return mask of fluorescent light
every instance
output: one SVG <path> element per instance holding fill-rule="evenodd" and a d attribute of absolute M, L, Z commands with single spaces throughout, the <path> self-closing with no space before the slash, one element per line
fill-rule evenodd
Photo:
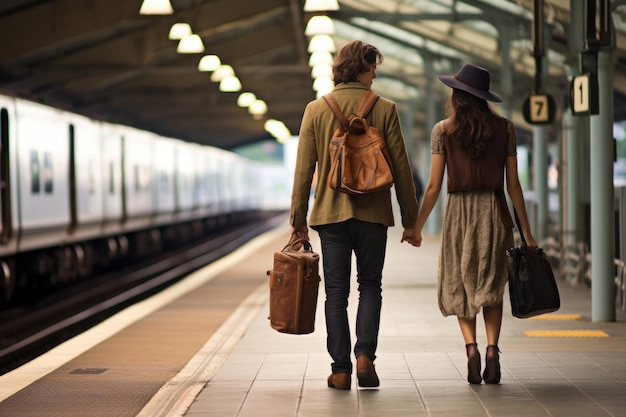
<path fill-rule="evenodd" d="M 235 76 L 231 76 L 233 77 L 227 77 L 223 79 L 220 81 L 219 90 L 223 92 L 235 92 L 240 91 L 242 86 L 241 85 L 240 80 Z"/>
<path fill-rule="evenodd" d="M 249 107 L 256 99 L 256 97 L 254 93 L 248 92 L 244 92 L 239 95 L 237 102 L 238 107 Z"/>
<path fill-rule="evenodd" d="M 304 7 L 304 11 L 307 12 L 324 11 L 339 10 L 339 6 L 337 0 L 306 0 Z"/>
<path fill-rule="evenodd" d="M 171 5 L 169 0 L 143 0 L 139 13 L 143 15 L 168 15 L 173 13 L 173 9 Z"/>
<path fill-rule="evenodd" d="M 330 17 L 322 15 L 316 15 L 311 18 L 307 24 L 305 31 L 305 35 L 310 36 L 323 34 L 328 35 L 334 35 L 335 33 L 334 25 Z"/>
<path fill-rule="evenodd" d="M 211 81 L 216 82 L 220 82 L 225 78 L 236 76 L 235 75 L 233 68 L 229 65 L 220 65 L 211 75 Z"/>
<path fill-rule="evenodd" d="M 187 23 L 174 23 L 171 27 L 169 33 L 168 38 L 172 40 L 179 40 L 183 38 L 192 34 L 191 26 Z"/>
<path fill-rule="evenodd" d="M 204 46 L 202 40 L 199 35 L 193 34 L 185 37 L 180 40 L 177 48 L 177 52 L 183 54 L 187 54 L 200 53 L 204 52 Z"/>
<path fill-rule="evenodd" d="M 198 66 L 198 70 L 204 72 L 209 72 L 214 71 L 220 67 L 221 63 L 220 58 L 216 55 L 205 55 L 200 59 Z"/>

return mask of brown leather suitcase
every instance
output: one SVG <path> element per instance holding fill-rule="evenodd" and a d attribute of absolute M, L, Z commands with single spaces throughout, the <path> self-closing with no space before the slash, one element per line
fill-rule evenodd
<path fill-rule="evenodd" d="M 315 318 L 320 278 L 319 273 L 319 255 L 313 251 L 310 243 L 304 239 L 299 239 L 289 243 L 279 252 L 275 252 L 273 262 L 273 269 L 266 271 L 269 276 L 270 298 L 270 312 L 269 316 L 271 327 L 281 333 L 298 334 L 313 333 Z"/>

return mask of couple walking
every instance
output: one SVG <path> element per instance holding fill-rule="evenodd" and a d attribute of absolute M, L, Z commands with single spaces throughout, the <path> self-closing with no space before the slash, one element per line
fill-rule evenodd
<path fill-rule="evenodd" d="M 500 371 L 498 343 L 502 317 L 502 303 L 507 276 L 506 249 L 513 247 L 513 226 L 504 195 L 504 184 L 519 216 L 527 246 L 537 247 L 529 227 L 517 170 L 515 128 L 511 122 L 493 112 L 486 101 L 502 101 L 501 97 L 489 90 L 490 78 L 488 70 L 469 64 L 464 66 L 453 76 L 439 76 L 440 81 L 453 89 L 447 107 L 447 118 L 434 125 L 431 137 L 432 162 L 430 175 L 419 210 L 410 165 L 395 103 L 381 96 L 367 117 L 369 124 L 381 129 L 391 155 L 395 187 L 403 229 L 402 240 L 418 248 L 422 242 L 422 229 L 439 196 L 446 169 L 448 178 L 438 274 L 438 303 L 443 316 L 457 315 L 468 358 L 468 383 L 500 383 Z M 353 370 L 352 351 L 356 360 L 356 376 L 360 387 L 377 387 L 380 383 L 374 365 L 376 355 L 381 309 L 381 286 L 388 227 L 394 225 L 390 190 L 354 196 L 334 191 L 326 185 L 330 161 L 328 151 L 330 139 L 337 126 L 334 115 L 322 98 L 307 104 L 301 123 L 290 214 L 291 238 L 308 238 L 309 224 L 320 236 L 326 298 L 325 309 L 328 351 L 332 359 L 328 387 L 343 390 L 350 390 Z M 352 41 L 340 49 L 333 64 L 334 86 L 332 93 L 344 115 L 354 113 L 362 96 L 371 86 L 383 57 L 377 48 L 361 41 Z M 347 311 L 353 251 L 356 257 L 357 279 L 359 295 L 356 323 L 356 341 L 352 347 Z M 476 316 L 483 311 L 487 342 L 483 374 L 480 352 L 476 343 Z M 318 177 L 313 207 L 307 222 L 309 195 L 316 169 Z"/>

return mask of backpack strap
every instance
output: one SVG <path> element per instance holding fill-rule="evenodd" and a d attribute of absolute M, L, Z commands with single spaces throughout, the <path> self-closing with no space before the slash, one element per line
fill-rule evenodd
<path fill-rule="evenodd" d="M 359 104 L 356 114 L 358 117 L 363 118 L 368 114 L 373 106 L 380 96 L 368 89 L 363 96 Z M 350 122 L 341 111 L 336 101 L 331 93 L 329 93 L 322 96 L 332 111 L 344 130 L 348 131 Z"/>
<path fill-rule="evenodd" d="M 380 96 L 368 89 L 362 98 L 357 111 L 356 115 L 361 118 L 365 118 L 370 111 L 373 106 Z"/>
<path fill-rule="evenodd" d="M 328 105 L 335 115 L 341 126 L 345 131 L 348 131 L 349 125 L 349 121 L 341 111 L 336 101 L 331 93 L 329 93 L 322 96 Z"/>

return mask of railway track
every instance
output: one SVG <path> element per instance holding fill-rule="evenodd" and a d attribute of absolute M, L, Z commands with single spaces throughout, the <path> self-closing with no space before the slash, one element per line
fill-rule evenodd
<path fill-rule="evenodd" d="M 209 264 L 233 251 L 251 239 L 275 227 L 285 221 L 284 214 L 278 214 L 253 222 L 234 227 L 212 236 L 201 243 L 162 255 L 155 259 L 98 276 L 57 292 L 30 305 L 20 306 L 0 312 L 0 375 L 10 371 L 33 359 L 65 341 L 97 324 L 123 309 L 156 293 L 179 280 L 195 270 Z"/>

